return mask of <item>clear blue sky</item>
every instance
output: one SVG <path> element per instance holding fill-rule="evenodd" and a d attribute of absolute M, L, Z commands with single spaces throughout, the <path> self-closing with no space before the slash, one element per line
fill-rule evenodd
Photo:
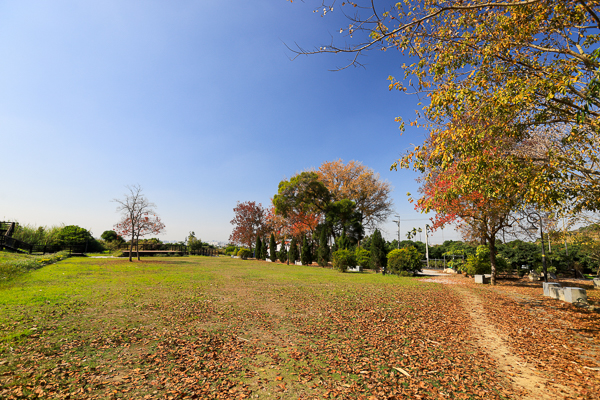
<path fill-rule="evenodd" d="M 303 170 L 337 159 L 361 161 L 391 183 L 396 210 L 402 219 L 402 232 L 428 222 L 407 201 L 406 192 L 417 193 L 416 174 L 409 171 L 389 172 L 390 165 L 414 143 L 422 143 L 424 131 L 409 128 L 402 136 L 394 119 L 398 116 L 411 119 L 417 107 L 418 98 L 388 91 L 388 75 L 400 75 L 401 55 L 393 52 L 374 52 L 362 60 L 367 68 L 351 68 L 337 72 L 329 71 L 346 63 L 345 55 L 302 56 L 292 61 L 293 54 L 285 45 L 309 47 L 329 44 L 331 37 L 343 39 L 338 30 L 349 23 L 337 9 L 323 18 L 311 10 L 321 2 L 289 2 L 285 0 L 219 1 L 42 1 L 0 2 L 0 134 L 2 146 L 2 191 L 0 195 L 0 218 L 35 225 L 75 224 L 91 230 L 96 238 L 120 219 L 112 199 L 124 196 L 126 185 L 140 184 L 167 226 L 162 240 L 182 240 L 192 230 L 203 240 L 227 240 L 232 228 L 230 222 L 236 202 L 252 200 L 268 205 L 281 180 Z M 397 235 L 394 222 L 382 226 L 388 240 Z M 446 229 L 445 240 L 458 235 Z M 442 242 L 441 231 L 432 240 Z"/>

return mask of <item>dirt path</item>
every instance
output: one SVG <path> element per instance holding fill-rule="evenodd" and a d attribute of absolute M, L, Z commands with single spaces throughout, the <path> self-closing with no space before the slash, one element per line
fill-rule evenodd
<path fill-rule="evenodd" d="M 515 392 L 522 392 L 521 399 L 533 400 L 544 399 L 551 400 L 564 397 L 556 393 L 559 388 L 564 392 L 570 389 L 550 381 L 532 367 L 528 366 L 526 361 L 512 352 L 505 337 L 499 332 L 487 318 L 482 302 L 472 291 L 461 285 L 452 285 L 453 289 L 460 294 L 465 308 L 473 321 L 472 326 L 478 345 L 488 353 L 492 358 L 496 360 L 501 371 L 512 384 Z"/>

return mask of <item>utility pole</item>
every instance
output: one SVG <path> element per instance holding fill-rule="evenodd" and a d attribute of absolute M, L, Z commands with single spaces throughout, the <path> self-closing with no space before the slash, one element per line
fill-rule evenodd
<path fill-rule="evenodd" d="M 427 267 L 429 270 L 429 258 L 428 241 L 428 235 L 429 225 L 427 224 L 425 225 L 426 241 L 426 255 Z"/>
<path fill-rule="evenodd" d="M 397 247 L 399 250 L 400 240 L 400 229 L 401 223 L 400 216 L 398 215 L 395 216 L 399 219 L 397 220 L 393 220 L 393 222 L 397 223 L 398 227 L 398 240 Z"/>

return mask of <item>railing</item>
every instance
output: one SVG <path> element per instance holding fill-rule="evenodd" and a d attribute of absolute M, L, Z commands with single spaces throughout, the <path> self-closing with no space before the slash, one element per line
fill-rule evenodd
<path fill-rule="evenodd" d="M 436 269 L 445 269 L 446 267 L 446 260 L 442 259 L 429 259 L 429 267 L 427 267 L 427 260 L 421 260 L 421 262 L 423 266 L 423 268 Z"/>
<path fill-rule="evenodd" d="M 27 252 L 31 254 L 33 249 L 33 245 L 8 236 L 2 235 L 0 238 L 0 246 L 9 248 L 14 250 L 19 251 Z"/>
<path fill-rule="evenodd" d="M 4 222 L 0 222 L 0 235 L 5 236 L 11 236 L 14 232 L 15 226 L 15 222 L 10 222 L 2 221 Z"/>
<path fill-rule="evenodd" d="M 138 249 L 141 251 L 164 251 L 183 252 L 187 252 L 187 246 L 178 244 L 156 244 L 140 243 L 136 249 L 135 243 L 132 250 L 136 251 Z M 126 250 L 126 251 L 130 250 L 130 244 L 124 244 L 119 246 L 119 250 Z"/>

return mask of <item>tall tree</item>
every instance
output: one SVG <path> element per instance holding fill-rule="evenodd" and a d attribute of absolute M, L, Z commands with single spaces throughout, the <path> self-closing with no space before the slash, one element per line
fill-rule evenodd
<path fill-rule="evenodd" d="M 146 197 L 143 195 L 141 186 L 137 185 L 126 186 L 129 193 L 126 193 L 122 199 L 112 200 L 118 204 L 117 211 L 122 214 L 121 221 L 115 226 L 115 230 L 122 236 L 130 237 L 130 242 L 129 261 L 132 261 L 133 248 L 139 238 L 150 233 L 159 233 L 164 229 L 164 225 L 156 215 L 154 209 L 156 205 L 148 201 Z M 137 255 L 139 261 L 139 247 Z"/>
<path fill-rule="evenodd" d="M 289 255 L 289 260 L 295 263 L 299 258 L 299 253 L 296 239 L 297 238 L 293 237 L 290 244 Z"/>
<path fill-rule="evenodd" d="M 255 248 L 255 257 L 257 260 L 261 259 L 262 249 L 262 242 L 260 238 L 261 237 L 257 235 L 256 239 Z"/>
<path fill-rule="evenodd" d="M 600 122 L 600 50 L 597 45 L 600 26 L 600 5 L 597 1 L 519 0 L 511 2 L 418 0 L 383 6 L 369 0 L 342 3 L 341 7 L 352 7 L 351 25 L 341 30 L 354 38 L 341 48 L 333 43 L 314 51 L 353 54 L 349 64 L 360 63 L 360 54 L 372 49 L 395 49 L 419 59 L 415 63 L 402 65 L 403 79 L 390 78 L 390 87 L 405 92 L 413 91 L 427 93 L 425 108 L 411 124 L 427 128 L 440 144 L 431 148 L 427 143 L 414 149 L 414 158 L 403 158 L 397 165 L 412 165 L 418 168 L 424 157 L 434 155 L 441 160 L 442 168 L 450 165 L 456 154 L 472 157 L 482 172 L 488 161 L 480 150 L 480 138 L 486 137 L 525 143 L 543 138 L 549 145 L 545 151 L 535 156 L 525 153 L 518 154 L 524 166 L 543 164 L 553 178 L 538 181 L 531 189 L 536 193 L 557 185 L 569 198 L 569 204 L 577 209 L 600 210 Z M 470 128 L 468 122 L 459 130 L 448 130 L 445 125 L 447 121 L 465 117 L 469 120 L 482 115 L 504 120 L 506 125 L 492 124 Z M 525 201 L 537 201 L 530 198 L 528 189 L 524 194 Z"/>
<path fill-rule="evenodd" d="M 330 250 L 327 241 L 327 234 L 325 229 L 321 229 L 320 236 L 318 252 L 318 265 L 322 267 L 327 266 L 330 258 Z"/>
<path fill-rule="evenodd" d="M 261 252 L 261 258 L 262 260 L 266 260 L 268 256 L 268 249 L 266 239 L 266 237 L 263 237 L 262 241 Z"/>
<path fill-rule="evenodd" d="M 312 263 L 312 256 L 311 247 L 308 240 L 307 240 L 306 236 L 303 235 L 302 244 L 301 261 L 303 265 L 311 265 Z"/>
<path fill-rule="evenodd" d="M 370 249 L 371 263 L 371 268 L 377 271 L 383 270 L 387 264 L 387 256 L 385 248 L 385 242 L 382 237 L 380 232 L 377 228 L 371 237 Z"/>
<path fill-rule="evenodd" d="M 277 258 L 277 251 L 275 237 L 273 233 L 271 233 L 269 244 L 270 260 L 273 262 L 275 262 Z"/>
<path fill-rule="evenodd" d="M 322 163 L 317 172 L 320 181 L 327 187 L 334 201 L 340 201 L 346 199 L 353 201 L 362 217 L 361 224 L 370 229 L 385 221 L 392 212 L 393 203 L 390 196 L 392 190 L 390 182 L 381 180 L 379 175 L 361 163 L 353 160 L 346 164 L 340 159 L 336 161 Z"/>
<path fill-rule="evenodd" d="M 287 218 L 290 214 L 319 214 L 324 212 L 330 201 L 331 196 L 328 190 L 320 180 L 316 172 L 306 171 L 292 177 L 289 181 L 284 180 L 279 183 L 278 193 L 273 198 L 273 204 L 275 208 L 275 214 L 282 215 Z"/>
<path fill-rule="evenodd" d="M 230 223 L 235 226 L 229 240 L 232 243 L 242 245 L 252 249 L 253 241 L 259 236 L 265 235 L 269 230 L 268 220 L 267 216 L 268 212 L 261 204 L 257 204 L 253 201 L 249 201 L 241 203 L 239 201 L 234 209 L 235 216 Z"/>

